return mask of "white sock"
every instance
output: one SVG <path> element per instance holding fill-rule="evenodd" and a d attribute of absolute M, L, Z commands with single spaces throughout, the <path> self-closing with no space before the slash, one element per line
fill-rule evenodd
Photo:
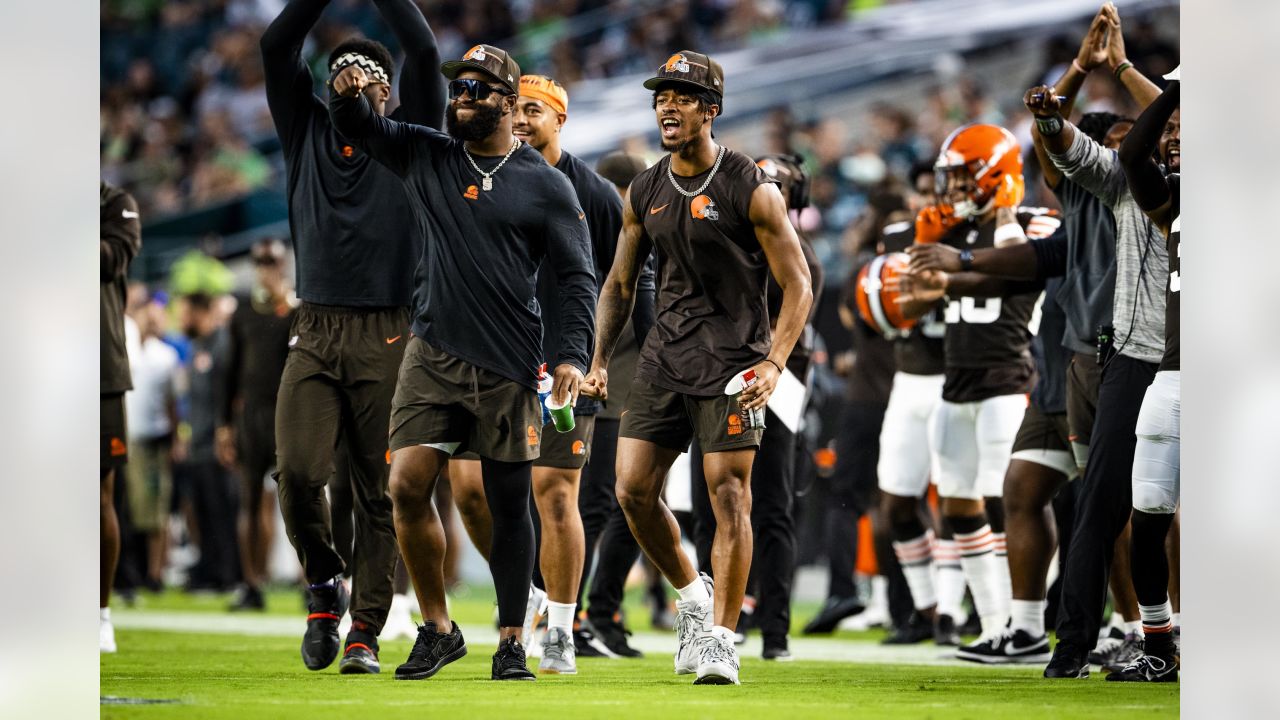
<path fill-rule="evenodd" d="M 559 628 L 568 633 L 572 632 L 573 621 L 576 608 L 576 603 L 560 603 L 552 601 L 548 601 L 548 630 L 555 628 Z"/>
<path fill-rule="evenodd" d="M 710 596 L 700 575 L 689 585 L 677 589 L 680 600 L 686 602 L 694 602 L 701 603 L 710 600 Z"/>
<path fill-rule="evenodd" d="M 109 622 L 111 618 L 110 613 L 110 607 L 100 608 L 100 621 Z"/>
<path fill-rule="evenodd" d="M 1139 637 L 1143 637 L 1142 619 L 1124 622 L 1124 629 L 1127 634 L 1134 634 Z"/>
<path fill-rule="evenodd" d="M 931 531 L 927 531 L 923 534 L 910 540 L 892 543 L 895 554 L 900 564 L 912 595 L 914 606 L 917 610 L 923 610 L 935 606 L 938 601 L 934 585 L 932 549 L 933 536 Z"/>
<path fill-rule="evenodd" d="M 888 580 L 885 576 L 877 575 L 871 579 L 871 595 L 868 607 L 880 609 L 887 611 L 888 606 L 887 593 Z"/>
<path fill-rule="evenodd" d="M 994 549 L 993 554 L 996 560 L 997 568 L 996 578 L 998 583 L 999 595 L 1002 606 L 1002 613 L 1008 615 L 1012 613 L 1010 604 L 1012 600 L 1011 573 L 1009 568 L 1005 533 L 993 533 Z"/>
<path fill-rule="evenodd" d="M 1171 604 L 1167 598 L 1162 604 L 1153 606 L 1139 605 L 1141 619 L 1139 623 L 1144 631 L 1150 629 L 1153 633 L 1160 632 L 1171 632 L 1174 624 L 1172 620 L 1173 614 Z"/>
<path fill-rule="evenodd" d="M 1175 628 L 1180 628 L 1180 612 L 1172 612 L 1172 623 Z"/>
<path fill-rule="evenodd" d="M 1003 628 L 1008 618 L 1004 611 L 1004 606 L 1000 599 L 1000 589 L 997 574 L 999 570 L 993 552 L 994 543 L 989 525 L 985 525 L 971 533 L 956 533 L 955 537 L 960 553 L 960 561 L 965 577 L 974 599 L 975 608 L 981 620 L 984 636 L 989 636 Z"/>
<path fill-rule="evenodd" d="M 1044 621 L 1044 615 L 1046 604 L 1046 600 L 1025 600 L 1011 599 L 1011 627 L 1015 630 L 1023 630 L 1034 637 L 1039 637 L 1045 634 Z"/>
<path fill-rule="evenodd" d="M 966 585 L 963 571 L 960 564 L 959 552 L 955 540 L 939 539 L 934 546 L 934 561 L 937 572 L 937 595 L 938 599 L 937 614 L 951 616 L 956 622 L 960 622 L 963 611 L 962 606 Z"/>

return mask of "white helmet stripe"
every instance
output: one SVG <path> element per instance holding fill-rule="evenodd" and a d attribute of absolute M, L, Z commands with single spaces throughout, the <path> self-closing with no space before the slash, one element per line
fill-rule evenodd
<path fill-rule="evenodd" d="M 882 275 L 883 268 L 888 256 L 883 254 L 873 259 L 868 271 L 868 279 L 874 278 L 874 287 L 868 289 L 867 295 L 869 308 L 883 335 L 892 335 L 897 329 L 889 322 L 884 312 L 883 303 L 883 294 L 884 285 Z M 869 291 L 874 288 L 874 292 Z"/>

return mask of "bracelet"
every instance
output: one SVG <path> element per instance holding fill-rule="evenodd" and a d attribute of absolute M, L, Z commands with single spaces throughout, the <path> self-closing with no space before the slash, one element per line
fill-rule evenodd
<path fill-rule="evenodd" d="M 1042 137 L 1048 137 L 1055 136 L 1061 133 L 1064 126 L 1063 121 L 1060 115 L 1054 115 L 1047 117 L 1036 116 L 1035 119 L 1036 126 Z"/>
<path fill-rule="evenodd" d="M 1087 75 L 1089 71 L 1079 64 L 1078 59 L 1073 58 L 1072 65 L 1079 73 Z"/>
<path fill-rule="evenodd" d="M 778 370 L 780 374 L 783 372 L 783 368 L 774 361 L 769 358 L 764 359 L 770 363 L 774 365 Z"/>
<path fill-rule="evenodd" d="M 959 258 L 961 265 L 961 270 L 967 272 L 972 271 L 973 259 L 973 252 L 969 249 L 963 249 L 960 253 Z"/>
<path fill-rule="evenodd" d="M 1122 74 L 1127 70 L 1133 67 L 1133 64 L 1127 61 L 1125 61 L 1118 66 L 1114 72 L 1114 75 L 1117 80 L 1119 80 Z"/>

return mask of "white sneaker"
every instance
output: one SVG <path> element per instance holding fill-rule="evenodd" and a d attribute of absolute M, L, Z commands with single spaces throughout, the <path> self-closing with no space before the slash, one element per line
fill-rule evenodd
<path fill-rule="evenodd" d="M 546 614 L 548 607 L 548 597 L 546 592 L 531 584 L 528 597 L 523 625 L 523 644 L 527 651 L 534 649 L 540 650 L 542 645 L 534 640 L 534 632 L 541 618 Z"/>
<path fill-rule="evenodd" d="M 732 636 L 724 637 L 713 632 L 709 632 L 697 640 L 698 651 L 697 678 L 693 684 L 700 685 L 704 684 L 717 685 L 739 684 L 739 661 Z"/>
<path fill-rule="evenodd" d="M 572 675 L 577 674 L 576 661 L 576 649 L 572 635 L 561 628 L 557 627 L 548 630 L 541 642 L 541 657 L 538 670 L 539 674 L 559 674 Z"/>
<path fill-rule="evenodd" d="M 396 594 L 393 598 L 386 621 L 380 635 L 380 639 L 387 640 L 407 639 L 414 640 L 417 636 L 417 627 L 413 621 L 408 596 Z"/>
<path fill-rule="evenodd" d="M 713 625 L 714 597 L 713 581 L 704 573 L 699 575 L 707 587 L 709 599 L 701 603 L 681 601 L 676 602 L 677 613 L 675 627 L 677 634 L 678 646 L 674 658 L 674 668 L 677 675 L 691 674 L 698 671 L 699 663 L 698 639 L 709 634 Z"/>
<path fill-rule="evenodd" d="M 112 622 L 108 619 L 100 618 L 100 653 L 115 653 L 117 648 L 114 636 L 114 630 Z"/>

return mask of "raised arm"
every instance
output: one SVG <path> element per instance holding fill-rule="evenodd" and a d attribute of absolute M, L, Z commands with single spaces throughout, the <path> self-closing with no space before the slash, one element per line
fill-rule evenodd
<path fill-rule="evenodd" d="M 1153 158 L 1163 134 L 1170 131 L 1176 139 L 1180 133 L 1177 121 L 1171 121 L 1180 104 L 1180 82 L 1174 80 L 1165 91 L 1139 116 L 1130 132 L 1123 142 L 1119 151 L 1120 162 L 1124 169 L 1129 188 L 1135 200 L 1149 218 L 1167 235 L 1171 221 L 1172 196 L 1167 179 Z"/>
<path fill-rule="evenodd" d="M 1067 243 L 1065 232 L 1060 228 L 1051 237 L 998 248 L 983 248 L 972 251 L 967 266 L 959 249 L 940 244 L 924 245 L 915 245 L 906 250 L 911 256 L 910 272 L 915 273 L 938 271 L 949 273 L 972 272 L 1014 280 L 1028 281 L 1063 275 L 1066 270 Z"/>
<path fill-rule="evenodd" d="M 596 315 L 595 346 L 590 370 L 581 387 L 582 394 L 607 400 L 607 369 L 619 336 L 628 318 L 632 313 L 637 293 L 637 283 L 644 263 L 652 249 L 652 242 L 645 232 L 641 220 L 635 213 L 631 203 L 627 201 L 623 207 L 623 222 L 613 263 L 600 291 Z"/>
<path fill-rule="evenodd" d="M 1108 42 L 1108 61 L 1112 71 L 1141 109 L 1147 108 L 1160 94 L 1160 88 L 1132 65 L 1127 59 L 1119 14 L 1114 5 L 1110 5 L 1108 16 L 1109 35 Z"/>
<path fill-rule="evenodd" d="M 278 134 L 287 149 L 294 139 L 301 136 L 300 125 L 318 102 L 314 97 L 312 76 L 301 55 L 306 37 L 321 15 L 330 0 L 291 0 L 263 33 L 260 44 L 264 65 L 265 85 L 269 108 Z"/>
<path fill-rule="evenodd" d="M 744 390 L 740 399 L 742 407 L 749 409 L 763 408 L 808 320 L 810 309 L 813 303 L 812 280 L 799 240 L 787 214 L 785 202 L 777 185 L 773 183 L 763 183 L 754 189 L 751 200 L 749 216 L 773 277 L 781 288 L 783 298 L 769 355 L 766 360 L 754 366 L 758 381 Z"/>
<path fill-rule="evenodd" d="M 343 136 L 350 139 L 376 160 L 403 178 L 413 163 L 419 140 L 432 131 L 424 127 L 390 120 L 376 113 L 362 92 L 369 82 L 366 73 L 357 65 L 352 64 L 338 71 L 331 80 L 329 111 L 334 128 Z"/>
<path fill-rule="evenodd" d="M 446 102 L 444 77 L 439 70 L 441 59 L 436 39 L 420 9 L 413 0 L 373 0 L 406 55 L 399 85 L 400 109 L 399 120 L 441 129 Z"/>
<path fill-rule="evenodd" d="M 125 277 L 128 271 L 129 263 L 141 251 L 141 229 L 137 203 L 128 193 L 120 192 L 102 212 L 103 218 L 100 224 L 100 281 L 106 283 Z"/>

